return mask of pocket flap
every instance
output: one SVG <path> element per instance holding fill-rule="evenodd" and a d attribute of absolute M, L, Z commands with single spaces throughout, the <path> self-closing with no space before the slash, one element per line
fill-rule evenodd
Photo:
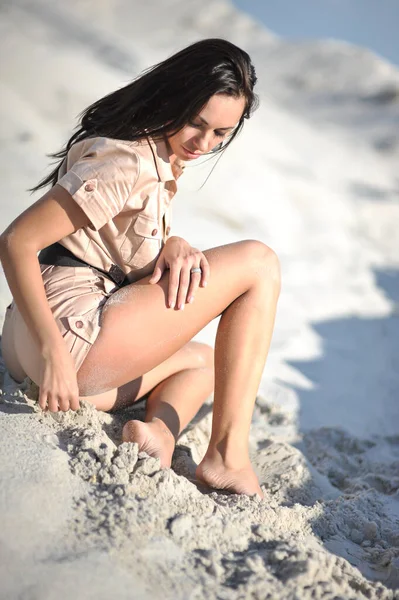
<path fill-rule="evenodd" d="M 90 313 L 90 315 L 86 315 L 70 316 L 64 318 L 67 322 L 69 329 L 76 335 L 80 337 L 86 341 L 92 344 L 95 340 L 98 334 L 99 327 L 98 320 L 98 315 Z"/>
<path fill-rule="evenodd" d="M 133 225 L 133 229 L 136 234 L 143 237 L 154 239 L 160 239 L 162 236 L 162 232 L 161 228 L 156 220 L 149 218 L 144 215 L 139 215 L 136 219 Z"/>

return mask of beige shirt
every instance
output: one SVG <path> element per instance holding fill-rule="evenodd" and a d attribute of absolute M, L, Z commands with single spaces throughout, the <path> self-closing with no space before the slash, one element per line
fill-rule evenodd
<path fill-rule="evenodd" d="M 176 180 L 184 168 L 183 161 L 177 161 L 172 170 L 165 142 L 148 138 L 135 142 L 124 141 L 101 137 L 84 139 L 72 146 L 60 170 L 58 184 L 68 191 L 90 220 L 91 224 L 62 239 L 60 243 L 71 251 L 74 255 L 95 267 L 107 271 L 116 264 L 134 281 L 152 272 L 158 255 L 171 230 L 171 201 L 177 190 Z"/>

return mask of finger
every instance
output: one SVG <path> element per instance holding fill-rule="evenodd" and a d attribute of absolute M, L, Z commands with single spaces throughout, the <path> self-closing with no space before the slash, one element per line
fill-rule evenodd
<path fill-rule="evenodd" d="M 43 411 L 46 410 L 47 406 L 47 390 L 45 390 L 42 388 L 40 388 L 39 393 L 39 405 L 40 407 Z"/>
<path fill-rule="evenodd" d="M 48 408 L 50 412 L 58 412 L 58 398 L 50 393 L 48 395 Z"/>
<path fill-rule="evenodd" d="M 193 273 L 190 272 L 191 277 L 190 278 L 190 283 L 187 295 L 187 302 L 191 304 L 194 300 L 195 294 L 199 286 L 199 285 L 201 278 L 201 273 L 197 272 Z"/>
<path fill-rule="evenodd" d="M 168 292 L 168 305 L 170 308 L 174 308 L 176 304 L 177 296 L 177 291 L 179 287 L 180 276 L 181 270 L 181 266 L 178 262 L 170 266 L 170 270 Z"/>
<path fill-rule="evenodd" d="M 178 292 L 177 299 L 177 308 L 180 310 L 184 310 L 185 305 L 187 296 L 187 292 L 190 282 L 190 273 L 191 265 L 189 264 L 185 264 L 180 273 L 180 279 Z"/>
<path fill-rule="evenodd" d="M 80 406 L 80 400 L 78 390 L 77 391 L 71 394 L 69 404 L 70 402 L 70 409 L 74 411 L 75 411 L 79 410 Z"/>
<path fill-rule="evenodd" d="M 68 411 L 70 407 L 70 403 L 68 398 L 66 397 L 59 397 L 58 400 L 58 406 L 60 411 L 66 412 Z"/>
<path fill-rule="evenodd" d="M 70 409 L 74 411 L 76 411 L 80 409 L 80 401 L 79 396 L 72 396 L 70 400 Z"/>
<path fill-rule="evenodd" d="M 153 273 L 149 281 L 149 283 L 154 284 L 158 282 L 161 278 L 165 270 L 166 266 L 166 264 L 163 258 L 160 258 L 157 262 L 154 269 Z"/>
<path fill-rule="evenodd" d="M 210 266 L 208 261 L 204 255 L 203 254 L 200 263 L 200 267 L 202 271 L 201 275 L 201 279 L 200 283 L 201 287 L 206 287 L 207 284 L 210 276 Z"/>

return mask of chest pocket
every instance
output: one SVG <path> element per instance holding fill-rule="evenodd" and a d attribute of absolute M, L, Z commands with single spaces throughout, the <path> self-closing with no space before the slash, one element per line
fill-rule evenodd
<path fill-rule="evenodd" d="M 126 236 L 120 247 L 120 253 L 125 263 L 132 267 L 140 269 L 144 267 L 156 258 L 161 248 L 162 240 L 162 231 L 157 221 L 150 217 L 141 213 L 136 218 L 126 233 Z"/>

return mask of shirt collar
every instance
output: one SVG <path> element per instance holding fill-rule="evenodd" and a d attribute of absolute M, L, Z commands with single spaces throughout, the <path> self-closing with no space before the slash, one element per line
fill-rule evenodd
<path fill-rule="evenodd" d="M 164 182 L 169 181 L 175 181 L 175 178 L 173 174 L 172 167 L 170 163 L 166 142 L 162 139 L 155 139 L 152 137 L 148 136 L 149 145 L 151 147 L 158 175 L 160 181 Z"/>

